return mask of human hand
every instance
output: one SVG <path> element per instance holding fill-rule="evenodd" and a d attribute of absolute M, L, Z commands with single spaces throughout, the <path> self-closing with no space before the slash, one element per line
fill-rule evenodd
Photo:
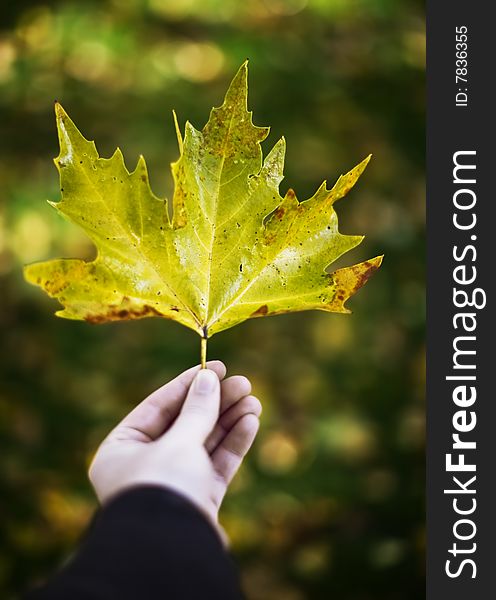
<path fill-rule="evenodd" d="M 151 394 L 124 418 L 110 433 L 101 444 L 90 466 L 89 477 L 99 500 L 103 503 L 123 490 L 140 485 L 158 485 L 174 490 L 188 498 L 216 525 L 220 506 L 229 485 L 258 432 L 261 403 L 251 394 L 251 383 L 244 376 L 234 376 L 224 379 L 227 369 L 220 360 L 207 363 L 207 369 L 191 368 Z"/>

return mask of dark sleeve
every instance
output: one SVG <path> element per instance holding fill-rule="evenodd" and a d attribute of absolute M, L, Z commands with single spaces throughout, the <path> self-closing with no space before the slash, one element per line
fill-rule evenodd
<path fill-rule="evenodd" d="M 78 550 L 66 566 L 43 587 L 28 594 L 25 600 L 137 600 L 158 599 L 171 600 L 208 599 L 229 600 L 242 598 L 235 568 L 213 528 L 204 516 L 187 500 L 171 491 L 157 487 L 140 487 L 126 491 L 112 500 L 97 513 Z"/>

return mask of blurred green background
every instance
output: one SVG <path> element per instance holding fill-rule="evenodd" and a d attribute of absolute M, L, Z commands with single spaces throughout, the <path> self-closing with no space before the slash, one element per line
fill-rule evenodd
<path fill-rule="evenodd" d="M 119 144 L 130 168 L 142 152 L 148 161 L 154 192 L 171 197 L 170 163 L 178 155 L 170 110 L 202 127 L 212 105 L 219 105 L 229 81 L 244 58 L 250 57 L 250 104 L 256 124 L 273 126 L 265 151 L 284 133 L 288 144 L 286 176 L 281 190 L 294 187 L 301 199 L 310 196 L 323 179 L 334 180 L 371 152 L 375 156 L 356 188 L 337 207 L 343 233 L 367 233 L 366 242 L 345 257 L 347 265 L 385 252 L 384 266 L 351 302 L 352 316 L 308 313 L 253 320 L 213 338 L 208 355 L 225 360 L 231 373 L 247 374 L 264 406 L 261 433 L 222 510 L 222 521 L 230 537 L 249 600 L 339 599 L 344 600 L 413 600 L 424 597 L 424 80 L 425 43 L 423 2 L 414 0 L 130 0 L 2 3 L 0 34 L 0 304 L 2 385 L 0 393 L 1 477 L 0 588 L 7 599 L 47 575 L 71 552 L 97 505 L 84 475 L 93 450 L 117 420 L 154 388 L 199 360 L 199 338 L 173 322 L 152 320 L 96 326 L 54 318 L 56 303 L 22 281 L 22 264 L 54 257 L 91 257 L 94 252 L 83 233 L 60 219 L 44 200 L 59 198 L 57 175 L 50 159 L 58 153 L 52 102 L 58 98 L 88 139 L 96 139 L 101 154 L 108 157 Z"/>

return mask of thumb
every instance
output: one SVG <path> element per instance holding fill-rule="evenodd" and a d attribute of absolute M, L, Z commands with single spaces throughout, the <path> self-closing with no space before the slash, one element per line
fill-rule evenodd
<path fill-rule="evenodd" d="M 203 444 L 213 429 L 219 417 L 220 403 L 220 383 L 217 374 L 213 371 L 209 369 L 203 369 L 198 372 L 189 389 L 186 399 L 178 416 L 170 431 L 170 433 L 180 436 L 187 436 Z"/>

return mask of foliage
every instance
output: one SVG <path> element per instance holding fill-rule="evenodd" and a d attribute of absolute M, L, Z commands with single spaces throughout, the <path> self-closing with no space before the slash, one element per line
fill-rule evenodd
<path fill-rule="evenodd" d="M 171 166 L 175 183 L 172 220 L 168 215 L 167 204 L 152 193 L 143 156 L 133 172 L 127 171 L 120 149 L 109 159 L 100 158 L 93 142 L 86 141 L 59 104 L 55 103 L 61 152 L 55 162 L 60 174 L 62 201 L 52 206 L 87 233 L 98 249 L 98 256 L 92 263 L 74 259 L 60 259 L 32 265 L 24 269 L 27 280 L 42 287 L 65 306 L 57 316 L 96 323 L 159 316 L 177 321 L 206 338 L 251 318 L 312 309 L 346 314 L 345 301 L 361 287 L 380 264 L 381 257 L 327 274 L 325 268 L 360 243 L 364 237 L 339 234 L 334 203 L 347 194 L 363 171 L 369 158 L 340 178 L 331 190 L 323 183 L 311 198 L 300 203 L 291 188 L 282 199 L 278 187 L 283 178 L 285 142 L 281 137 L 262 163 L 261 142 L 268 136 L 269 128 L 255 127 L 247 107 L 247 65 L 246 61 L 232 81 L 221 108 L 214 108 L 202 133 L 187 122 L 184 140 L 177 127 L 181 157 Z"/>

